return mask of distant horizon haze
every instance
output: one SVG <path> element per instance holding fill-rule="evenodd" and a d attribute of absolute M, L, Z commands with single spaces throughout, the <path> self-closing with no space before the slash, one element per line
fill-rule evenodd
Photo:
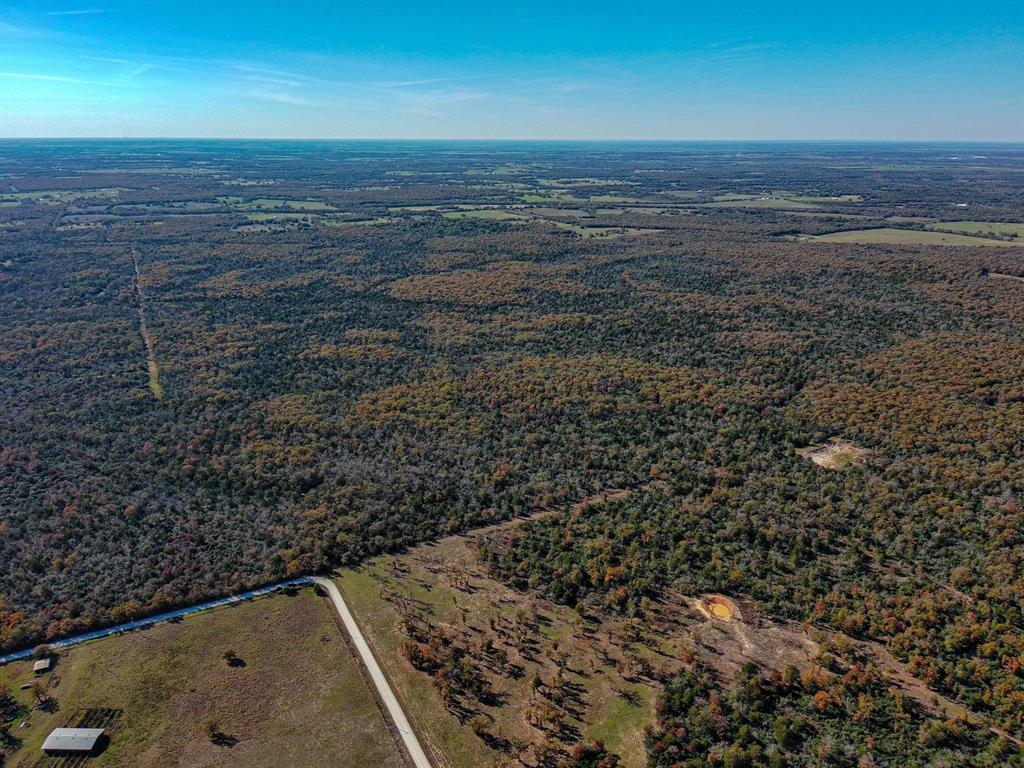
<path fill-rule="evenodd" d="M 757 146 L 776 148 L 787 145 L 799 146 L 814 145 L 833 147 L 848 145 L 852 147 L 885 146 L 900 148 L 919 146 L 923 148 L 962 147 L 1024 148 L 1024 139 L 877 139 L 735 138 L 704 138 L 700 139 L 680 138 L 655 139 L 639 137 L 615 138 L 571 138 L 435 137 L 423 138 L 394 136 L 390 137 L 274 136 L 74 136 L 0 136 L 0 143 L 159 143 L 180 144 L 195 143 L 340 144 L 400 144 L 423 145 L 437 144 L 554 145 L 646 145 L 659 147 L 684 146 L 706 147 L 717 145 L 724 147 Z"/>

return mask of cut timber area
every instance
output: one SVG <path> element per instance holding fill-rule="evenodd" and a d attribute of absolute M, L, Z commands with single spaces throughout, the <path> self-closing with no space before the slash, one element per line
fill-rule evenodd
<path fill-rule="evenodd" d="M 162 388 L 159 381 L 159 368 L 155 355 L 154 345 L 146 323 L 144 293 L 142 285 L 138 254 L 134 244 L 132 250 L 132 259 L 135 276 L 134 280 L 137 294 L 140 332 L 147 350 L 147 362 L 149 378 L 149 386 L 155 398 L 160 399 L 162 395 Z"/>

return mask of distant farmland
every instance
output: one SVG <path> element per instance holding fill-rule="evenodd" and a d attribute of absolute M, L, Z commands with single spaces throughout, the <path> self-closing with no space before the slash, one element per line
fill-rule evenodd
<path fill-rule="evenodd" d="M 910 230 L 891 228 L 877 228 L 836 232 L 814 238 L 817 242 L 875 244 L 965 246 L 1014 246 L 1012 242 L 981 237 L 934 231 Z"/>

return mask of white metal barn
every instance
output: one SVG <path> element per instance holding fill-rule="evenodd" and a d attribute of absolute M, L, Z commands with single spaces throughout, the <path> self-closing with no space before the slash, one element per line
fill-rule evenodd
<path fill-rule="evenodd" d="M 74 755 L 91 754 L 97 751 L 104 729 L 100 728 L 56 728 L 49 735 L 45 741 L 42 748 L 47 755 Z"/>

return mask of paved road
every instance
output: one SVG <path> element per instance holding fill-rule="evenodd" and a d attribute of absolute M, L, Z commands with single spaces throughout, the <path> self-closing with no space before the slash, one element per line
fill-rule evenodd
<path fill-rule="evenodd" d="M 367 669 L 411 757 L 416 768 L 432 768 L 431 764 L 419 742 L 407 718 L 341 594 L 334 582 L 326 578 L 314 577 L 313 581 L 327 591 Z"/>

